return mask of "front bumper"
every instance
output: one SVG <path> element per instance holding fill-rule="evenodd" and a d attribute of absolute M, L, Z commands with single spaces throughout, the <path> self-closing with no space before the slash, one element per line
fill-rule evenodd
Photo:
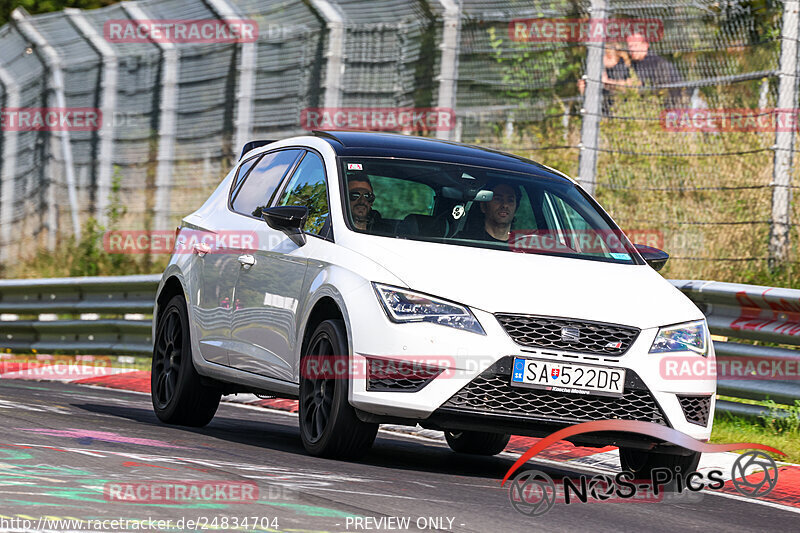
<path fill-rule="evenodd" d="M 450 369 L 415 391 L 395 392 L 369 390 L 366 374 L 351 378 L 350 400 L 364 419 L 420 424 L 437 428 L 482 430 L 522 435 L 543 436 L 563 427 L 586 421 L 614 419 L 647 421 L 666 425 L 699 440 L 709 440 L 715 403 L 716 383 L 714 379 L 668 379 L 661 370 L 663 354 L 648 354 L 658 328 L 644 329 L 623 356 L 607 358 L 518 346 L 508 335 L 493 315 L 473 309 L 487 333 L 483 336 L 431 324 L 390 324 L 383 316 L 371 317 L 375 329 L 357 328 L 353 330 L 354 362 L 365 365 L 367 356 L 433 363 L 444 360 Z M 556 392 L 510 386 L 511 363 L 515 355 L 558 361 L 626 368 L 625 392 L 621 398 Z M 713 366 L 715 359 L 712 345 L 706 362 Z M 618 437 L 612 440 L 641 440 L 634 436 Z M 597 443 L 610 445 L 609 436 L 604 436 Z"/>

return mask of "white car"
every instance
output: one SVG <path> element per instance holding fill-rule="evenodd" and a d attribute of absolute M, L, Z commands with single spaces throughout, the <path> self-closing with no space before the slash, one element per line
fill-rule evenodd
<path fill-rule="evenodd" d="M 542 436 L 578 422 L 612 419 L 645 421 L 666 425 L 702 441 L 710 437 L 717 385 L 713 378 L 672 380 L 662 372 L 665 357 L 714 363 L 714 353 L 704 316 L 696 306 L 656 272 L 669 257 L 662 251 L 630 243 L 605 211 L 569 177 L 530 160 L 477 147 L 411 136 L 350 132 L 317 132 L 307 136 L 247 143 L 240 160 L 200 209 L 185 218 L 176 234 L 176 248 L 159 287 L 154 311 L 152 397 L 155 413 L 166 423 L 203 427 L 212 419 L 222 395 L 245 392 L 299 399 L 300 434 L 305 448 L 314 455 L 355 458 L 371 447 L 380 423 L 408 424 L 443 430 L 453 451 L 494 455 L 503 450 L 511 434 Z M 656 466 L 695 468 L 699 454 L 639 435 L 598 433 L 574 437 L 578 445 L 620 445 L 622 469 L 644 474 Z"/>

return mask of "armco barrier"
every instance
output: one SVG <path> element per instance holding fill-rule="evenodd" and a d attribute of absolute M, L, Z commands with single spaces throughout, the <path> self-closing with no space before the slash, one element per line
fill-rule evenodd
<path fill-rule="evenodd" d="M 671 280 L 672 284 L 689 297 L 706 316 L 711 333 L 725 337 L 770 343 L 796 346 L 800 345 L 800 290 L 698 280 Z M 771 399 L 778 403 L 793 405 L 800 397 L 800 383 L 795 376 L 794 380 L 766 379 L 746 379 L 736 380 L 722 379 L 718 381 L 718 394 L 742 399 L 761 400 Z M 756 359 L 779 363 L 792 362 L 795 367 L 800 356 L 799 350 L 732 342 L 718 342 L 714 343 L 718 361 Z M 768 412 L 763 407 L 725 401 L 719 401 L 716 409 L 743 416 L 758 416 Z"/>
<path fill-rule="evenodd" d="M 126 276 L 4 280 L 0 282 L 0 351 L 64 351 L 68 352 L 148 355 L 152 353 L 151 325 L 154 297 L 161 275 Z"/>
<path fill-rule="evenodd" d="M 152 352 L 151 326 L 154 295 L 161 275 L 6 280 L 0 281 L 0 351 L 63 351 L 67 352 L 148 355 Z M 754 286 L 710 281 L 672 280 L 673 284 L 691 299 L 705 313 L 712 334 L 733 338 L 796 346 L 800 345 L 800 290 Z M 791 405 L 800 397 L 800 381 L 764 379 L 726 380 L 719 380 L 718 394 L 741 399 L 769 400 Z M 770 361 L 797 362 L 800 352 L 790 349 L 733 342 L 715 342 L 718 361 L 749 357 Z M 721 400 L 717 405 L 718 410 L 744 416 L 758 416 L 768 411 L 763 407 Z"/>

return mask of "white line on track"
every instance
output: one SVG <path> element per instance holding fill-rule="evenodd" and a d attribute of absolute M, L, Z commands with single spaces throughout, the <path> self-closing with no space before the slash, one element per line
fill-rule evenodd
<path fill-rule="evenodd" d="M 739 501 L 788 511 L 800 515 L 800 508 L 793 507 L 769 501 L 754 499 L 732 494 L 705 490 L 702 494 L 731 499 Z M 573 468 L 578 466 L 582 469 L 602 474 L 606 474 L 615 470 L 568 462 L 551 460 L 537 457 L 534 461 L 560 468 Z M 423 441 L 428 443 L 442 445 L 442 441 L 431 437 L 416 435 L 400 431 L 393 431 L 386 428 L 379 431 L 395 436 L 401 436 L 414 440 Z M 264 407 L 233 402 L 225 402 L 226 404 L 241 408 L 297 417 L 297 413 Z M 84 387 L 96 389 L 110 390 L 148 396 L 149 398 L 149 393 L 119 389 L 86 384 L 78 384 Z M 500 456 L 512 459 L 520 458 L 521 454 L 509 452 L 501 452 Z M 396 496 L 400 498 L 410 498 L 408 497 Z M 385 496 L 380 494 L 369 494 L 374 495 Z"/>

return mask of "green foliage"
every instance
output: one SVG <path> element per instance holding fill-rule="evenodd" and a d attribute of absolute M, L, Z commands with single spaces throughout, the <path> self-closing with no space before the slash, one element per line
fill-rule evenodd
<path fill-rule="evenodd" d="M 534 95 L 539 99 L 551 97 L 554 102 L 558 101 L 557 95 L 566 96 L 563 88 L 567 83 L 576 81 L 580 75 L 585 48 L 581 46 L 566 46 L 558 47 L 548 42 L 549 50 L 537 50 L 532 43 L 512 40 L 508 35 L 507 29 L 492 26 L 487 29 L 489 44 L 491 48 L 491 56 L 499 67 L 499 79 L 502 83 L 501 94 L 515 103 L 526 104 Z M 542 86 L 544 81 L 545 89 L 535 89 Z M 577 88 L 568 92 L 577 93 Z"/>
<path fill-rule="evenodd" d="M 9 277 L 27 278 L 50 277 L 144 274 L 162 272 L 169 258 L 166 254 L 159 257 L 157 261 L 151 262 L 148 254 L 138 254 L 110 253 L 103 247 L 103 239 L 106 232 L 116 230 L 120 221 L 127 211 L 121 199 L 121 176 L 115 168 L 107 212 L 108 227 L 101 226 L 94 217 L 88 218 L 82 226 L 81 237 L 78 241 L 72 235 L 59 242 L 54 253 L 43 248 L 36 251 L 35 255 L 18 263 L 8 271 Z"/>
<path fill-rule="evenodd" d="M 119 0 L 2 0 L 0 3 L 0 25 L 7 23 L 13 10 L 18 7 L 22 7 L 31 14 L 35 14 L 59 11 L 69 7 L 85 9 L 92 9 L 101 7 L 116 3 Z"/>
<path fill-rule="evenodd" d="M 316 183 L 310 183 L 298 184 L 288 195 L 287 200 L 282 203 L 282 205 L 306 206 L 310 209 L 304 230 L 318 235 L 329 215 L 326 187 L 324 182 L 318 182 Z"/>
<path fill-rule="evenodd" d="M 777 434 L 794 434 L 800 432 L 800 400 L 795 400 L 795 405 L 791 406 L 780 405 L 771 400 L 767 400 L 765 404 L 769 409 L 769 413 L 761 417 L 761 421 L 767 429 Z M 788 416 L 782 413 L 787 412 Z"/>
<path fill-rule="evenodd" d="M 796 463 L 800 461 L 800 432 L 785 431 L 778 433 L 772 431 L 756 420 L 751 420 L 719 412 L 715 416 L 711 438 L 711 442 L 716 443 L 749 442 L 755 442 L 773 447 L 785 453 L 785 457 L 781 456 L 779 460 Z"/>

